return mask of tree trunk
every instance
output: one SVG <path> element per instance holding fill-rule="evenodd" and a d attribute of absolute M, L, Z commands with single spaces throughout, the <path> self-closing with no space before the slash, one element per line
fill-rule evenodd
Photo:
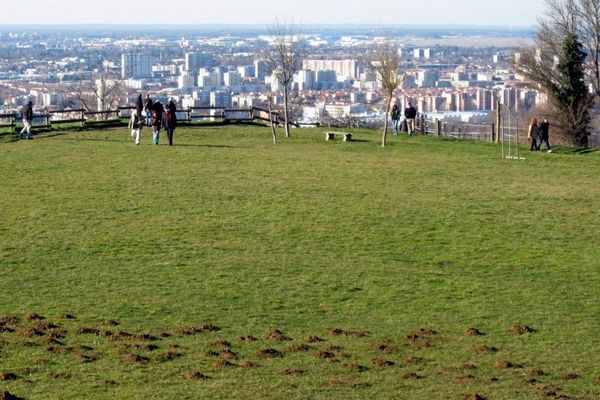
<path fill-rule="evenodd" d="M 392 97 L 388 95 L 386 102 L 385 114 L 385 118 L 383 134 L 382 139 L 382 147 L 385 147 L 387 142 L 388 119 L 388 117 L 390 109 L 391 101 Z"/>
<path fill-rule="evenodd" d="M 272 134 L 273 144 L 277 144 L 277 140 L 275 127 L 273 119 L 272 107 L 272 103 L 270 99 L 269 101 L 269 118 L 271 130 Z"/>
<path fill-rule="evenodd" d="M 285 132 L 286 138 L 290 138 L 290 127 L 289 120 L 288 101 L 288 97 L 289 95 L 288 90 L 288 86 L 286 83 L 284 86 L 284 108 L 285 128 Z"/>

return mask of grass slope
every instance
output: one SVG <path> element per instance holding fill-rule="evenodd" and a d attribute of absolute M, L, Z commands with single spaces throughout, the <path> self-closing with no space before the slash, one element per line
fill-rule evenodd
<path fill-rule="evenodd" d="M 393 137 L 387 149 L 381 149 L 373 132 L 357 132 L 358 143 L 325 143 L 320 130 L 293 131 L 294 137 L 273 147 L 267 127 L 219 127 L 176 131 L 176 147 L 152 146 L 145 130 L 142 146 L 134 146 L 124 129 L 71 134 L 0 144 L 0 344 L 0 388 L 25 398 L 333 398 L 460 399 L 475 392 L 489 399 L 529 399 L 554 393 L 587 399 L 600 398 L 600 252 L 598 248 L 600 213 L 600 154 L 530 154 L 521 162 L 500 160 L 497 146 L 432 138 Z M 524 335 L 509 334 L 508 328 L 524 324 L 536 330 Z M 282 357 L 267 358 L 259 351 L 274 348 Z M 469 326 L 480 330 L 484 336 L 466 336 Z M 251 334 L 257 341 L 238 340 Z M 211 324 L 221 329 L 210 333 Z"/>

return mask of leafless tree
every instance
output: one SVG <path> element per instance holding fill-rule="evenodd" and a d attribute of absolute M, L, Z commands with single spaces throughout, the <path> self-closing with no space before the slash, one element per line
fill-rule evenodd
<path fill-rule="evenodd" d="M 74 83 L 66 86 L 67 93 L 75 97 L 84 109 L 89 112 L 94 111 L 106 111 L 118 106 L 119 101 L 124 89 L 123 79 L 119 73 L 112 71 L 108 68 L 104 68 L 102 71 L 88 80 L 81 78 Z"/>
<path fill-rule="evenodd" d="M 275 122 L 273 118 L 273 95 L 270 91 L 267 95 L 267 99 L 269 116 L 269 121 L 271 129 L 273 144 L 277 144 L 277 139 L 275 126 Z"/>
<path fill-rule="evenodd" d="M 382 147 L 385 147 L 387 143 L 388 117 L 390 111 L 392 98 L 395 91 L 402 83 L 403 79 L 403 75 L 398 73 L 401 65 L 401 61 L 397 45 L 387 42 L 382 44 L 375 44 L 375 60 L 374 65 L 376 72 L 386 96 L 385 107 L 385 120 L 382 141 Z"/>
<path fill-rule="evenodd" d="M 282 86 L 284 102 L 284 124 L 286 137 L 290 138 L 290 98 L 289 100 L 292 81 L 295 73 L 300 70 L 301 66 L 300 57 L 301 59 L 299 42 L 294 40 L 293 25 L 287 25 L 276 21 L 273 31 L 274 40 L 271 48 L 266 55 L 267 61 L 270 65 L 278 82 Z"/>

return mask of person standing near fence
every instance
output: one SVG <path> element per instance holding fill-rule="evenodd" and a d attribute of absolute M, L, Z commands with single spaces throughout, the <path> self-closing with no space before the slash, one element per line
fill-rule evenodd
<path fill-rule="evenodd" d="M 405 109 L 404 114 L 407 122 L 407 126 L 408 134 L 411 135 L 415 133 L 415 121 L 417 114 L 417 110 L 414 108 L 410 102 L 408 104 L 408 108 Z"/>
<path fill-rule="evenodd" d="M 541 149 L 541 145 L 545 143 L 546 151 L 547 153 L 551 153 L 552 151 L 549 141 L 549 126 L 550 126 L 547 118 L 544 118 L 543 122 L 540 123 L 539 127 L 539 131 L 541 139 L 539 146 L 539 149 Z"/>
<path fill-rule="evenodd" d="M 138 117 L 141 118 L 143 109 L 144 108 L 143 103 L 142 94 L 140 93 L 137 98 L 136 105 L 136 109 Z"/>
<path fill-rule="evenodd" d="M 129 127 L 131 134 L 132 138 L 133 138 L 136 145 L 140 144 L 141 131 L 144 125 L 143 119 L 141 115 L 137 110 L 132 110 L 131 117 L 129 123 Z"/>
<path fill-rule="evenodd" d="M 20 133 L 20 137 L 21 139 L 25 138 L 29 140 L 33 139 L 31 132 L 33 121 L 33 104 L 30 100 L 22 109 L 22 114 L 23 128 Z M 26 134 L 26 136 L 23 135 Z"/>
<path fill-rule="evenodd" d="M 174 131 L 176 127 L 177 120 L 176 115 L 176 106 L 173 100 L 174 99 L 170 99 L 168 104 L 165 108 L 165 113 L 163 116 L 163 126 L 166 130 L 169 144 L 169 146 L 173 146 L 173 139 Z"/>
<path fill-rule="evenodd" d="M 151 115 L 153 107 L 153 103 L 149 93 L 147 96 L 146 100 L 144 104 L 144 110 L 146 114 L 145 116 L 146 120 L 146 124 L 147 126 L 151 126 Z"/>
<path fill-rule="evenodd" d="M 540 139 L 540 127 L 538 126 L 538 122 L 537 118 L 533 118 L 529 126 L 528 133 L 528 141 L 529 139 L 531 143 L 530 150 L 533 151 L 539 151 L 540 147 L 539 141 Z"/>
<path fill-rule="evenodd" d="M 400 116 L 400 111 L 398 108 L 397 104 L 394 104 L 391 111 L 390 116 L 391 114 L 391 119 L 392 125 L 393 135 L 397 135 Z"/>
<path fill-rule="evenodd" d="M 158 145 L 160 137 L 160 130 L 162 126 L 162 122 L 164 110 L 162 103 L 158 99 L 153 104 L 151 113 L 152 117 L 151 119 L 151 123 L 153 130 L 153 144 Z"/>

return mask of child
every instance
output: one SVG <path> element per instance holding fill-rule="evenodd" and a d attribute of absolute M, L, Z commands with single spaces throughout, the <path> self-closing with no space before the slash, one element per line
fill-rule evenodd
<path fill-rule="evenodd" d="M 134 140 L 135 144 L 138 145 L 140 144 L 140 140 L 141 130 L 144 124 L 143 120 L 138 115 L 137 110 L 133 110 L 131 114 L 131 117 L 129 123 L 129 128 L 131 131 L 131 135 Z"/>

